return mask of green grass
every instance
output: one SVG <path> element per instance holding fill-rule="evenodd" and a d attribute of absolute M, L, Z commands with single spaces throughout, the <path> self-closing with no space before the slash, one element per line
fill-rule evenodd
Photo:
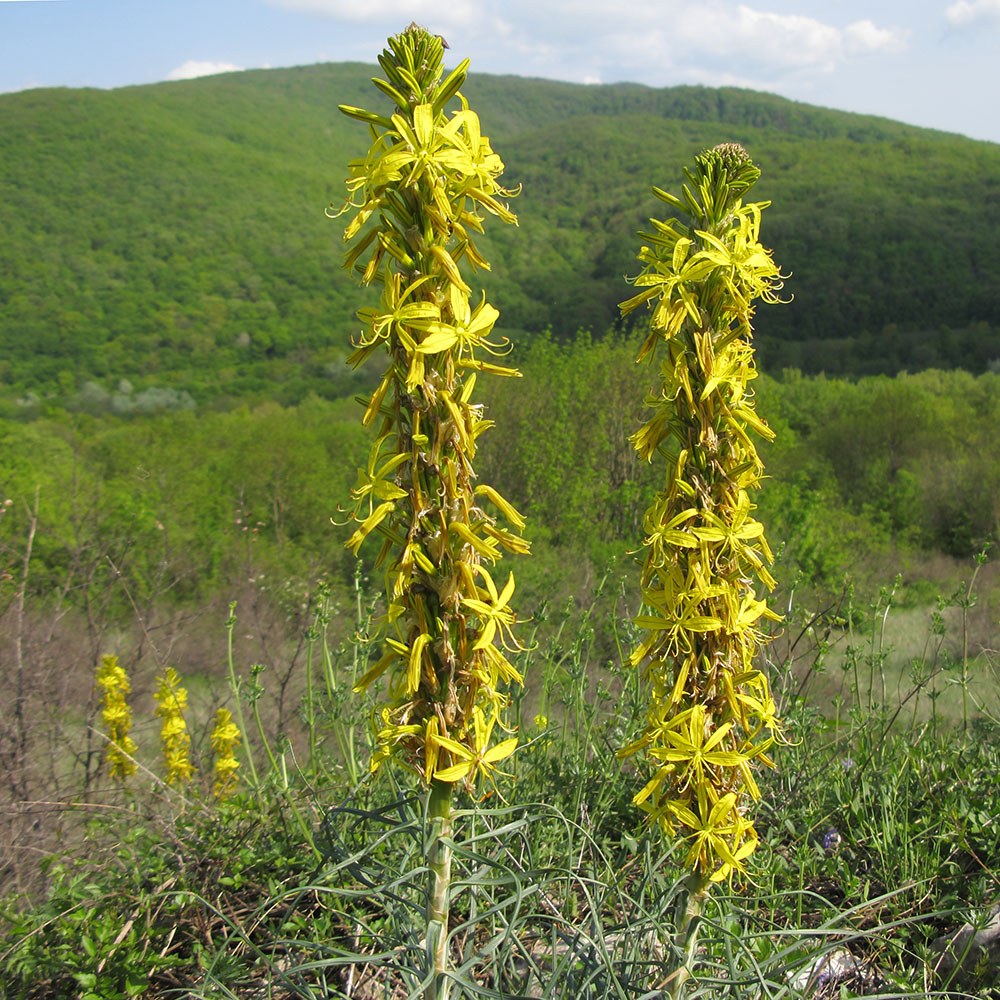
<path fill-rule="evenodd" d="M 272 766 L 250 719 L 261 690 L 244 678 L 244 706 L 260 779 L 227 804 L 139 779 L 129 792 L 109 788 L 65 809 L 78 821 L 74 849 L 44 862 L 32 890 L 3 903 L 0 945 L 3 998 L 144 996 L 247 997 L 416 996 L 430 973 L 418 928 L 426 891 L 420 839 L 424 799 L 405 778 L 369 780 L 363 771 L 369 741 L 364 704 L 347 693 L 353 676 L 371 652 L 359 640 L 331 635 L 322 610 L 308 635 L 313 651 L 312 687 L 302 694 L 298 731 L 284 742 L 268 732 Z M 757 821 L 763 838 L 749 883 L 716 888 L 703 919 L 689 997 L 798 997 L 817 957 L 846 947 L 869 973 L 837 995 L 929 996 L 946 985 L 934 979 L 930 942 L 984 908 L 999 894 L 1000 724 L 975 710 L 964 734 L 960 716 L 914 717 L 888 682 L 884 701 L 878 670 L 882 632 L 858 629 L 858 681 L 876 676 L 874 693 L 863 682 L 837 713 L 799 689 L 802 675 L 775 661 L 770 666 L 792 743 L 773 754 L 777 769 L 764 774 Z M 634 673 L 620 666 L 633 637 L 620 600 L 615 613 L 615 582 L 605 579 L 602 592 L 534 617 L 532 648 L 522 656 L 529 690 L 516 704 L 523 745 L 498 796 L 478 805 L 463 797 L 457 829 L 451 938 L 457 996 L 654 997 L 667 987 L 678 960 L 672 935 L 683 873 L 680 848 L 650 836 L 630 799 L 644 779 L 615 761 L 614 750 L 642 726 L 643 693 Z M 889 609 L 885 636 L 912 631 L 911 612 Z M 799 662 L 824 656 L 826 639 L 815 632 Z M 952 996 L 990 996 L 985 977 Z M 975 676 L 994 659 L 985 652 L 969 666 Z M 355 610 L 361 623 L 368 612 L 360 590 Z"/>

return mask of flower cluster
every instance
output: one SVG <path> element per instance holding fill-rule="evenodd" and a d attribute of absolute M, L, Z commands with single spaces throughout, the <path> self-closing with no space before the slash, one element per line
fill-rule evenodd
<path fill-rule="evenodd" d="M 224 798 L 233 791 L 237 782 L 236 772 L 239 764 L 235 757 L 235 747 L 240 741 L 240 732 L 233 720 L 231 712 L 224 708 L 219 708 L 216 713 L 214 726 L 210 736 L 210 740 L 214 756 L 214 767 L 216 779 L 213 792 L 217 797 Z"/>
<path fill-rule="evenodd" d="M 651 702 L 643 736 L 618 752 L 621 758 L 643 751 L 656 770 L 634 800 L 670 836 L 682 835 L 690 844 L 685 863 L 703 878 L 720 880 L 739 870 L 759 841 L 746 806 L 760 795 L 752 770 L 756 763 L 773 766 L 765 753 L 781 735 L 767 679 L 754 665 L 763 620 L 779 618 L 755 592 L 755 579 L 771 590 L 775 582 L 765 566 L 773 559 L 751 499 L 764 471 L 750 432 L 770 439 L 774 435 L 756 413 L 750 382 L 755 378 L 751 322 L 755 300 L 776 301 L 782 278 L 770 254 L 757 242 L 763 203 L 743 205 L 741 199 L 760 175 L 741 146 L 729 143 L 699 155 L 679 198 L 655 188 L 656 195 L 691 221 L 655 220 L 638 257 L 646 267 L 633 281 L 641 291 L 621 305 L 624 314 L 643 304 L 651 308 L 650 332 L 638 358 L 660 356 L 661 386 L 647 401 L 654 414 L 631 439 L 643 459 L 666 458 L 666 484 L 647 512 L 642 589 L 645 612 L 635 622 L 646 632 L 630 663 L 644 668 L 651 686 Z"/>
<path fill-rule="evenodd" d="M 388 365 L 365 410 L 362 423 L 378 427 L 366 469 L 359 470 L 352 515 L 357 526 L 347 545 L 355 554 L 370 535 L 382 539 L 377 563 L 385 567 L 386 612 L 374 626 L 383 639 L 382 654 L 355 686 L 359 692 L 385 674 L 388 700 L 374 715 L 378 746 L 372 769 L 393 757 L 429 781 L 472 784 L 481 777 L 491 781 L 496 765 L 512 753 L 518 742 L 513 735 L 493 743 L 494 730 L 504 730 L 505 687 L 522 679 L 505 654 L 519 648 L 512 632 L 514 576 L 498 587 L 491 572 L 503 549 L 520 554 L 529 549 L 519 534 L 524 522 L 513 506 L 488 484 L 474 485 L 473 461 L 479 436 L 491 425 L 473 396 L 478 373 L 515 376 L 520 373 L 491 360 L 509 348 L 505 339 L 490 339 L 499 312 L 482 297 L 477 304 L 459 266 L 489 269 L 475 242 L 487 214 L 511 224 L 517 221 L 502 199 L 512 194 L 496 182 L 504 167 L 459 91 L 467 73 L 468 59 L 442 80 L 443 41 L 415 24 L 391 38 L 379 61 L 388 79 L 372 81 L 396 106 L 389 116 L 343 105 L 339 110 L 371 127 L 372 143 L 366 156 L 351 162 L 346 211 L 357 210 L 343 237 L 350 247 L 343 265 L 358 272 L 363 283 L 382 286 L 380 305 L 358 311 L 365 328 L 350 360 L 357 367 L 378 350 L 388 354 Z M 445 108 L 455 99 L 461 106 L 448 115 Z"/>
<path fill-rule="evenodd" d="M 129 734 L 132 722 L 130 709 L 126 697 L 131 689 L 127 675 L 114 655 L 105 655 L 102 659 L 96 675 L 96 682 L 102 693 L 102 717 L 108 737 L 106 756 L 111 777 L 123 780 L 137 771 L 137 765 L 133 757 L 137 748 Z"/>
<path fill-rule="evenodd" d="M 179 677 L 173 668 L 168 667 L 159 679 L 158 689 L 154 697 L 157 704 L 156 715 L 162 719 L 161 732 L 161 743 L 163 747 L 167 784 L 178 785 L 190 779 L 194 771 L 189 759 L 190 737 L 187 731 L 187 725 L 183 714 L 187 707 L 187 690 L 181 686 Z"/>

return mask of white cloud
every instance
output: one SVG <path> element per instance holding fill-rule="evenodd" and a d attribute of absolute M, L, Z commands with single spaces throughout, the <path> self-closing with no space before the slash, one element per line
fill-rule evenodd
<path fill-rule="evenodd" d="M 397 32 L 412 19 L 449 39 L 452 51 L 471 58 L 474 71 L 509 72 L 513 62 L 521 74 L 568 80 L 604 81 L 629 80 L 656 85 L 680 81 L 730 81 L 758 89 L 785 90 L 794 82 L 808 85 L 854 60 L 899 53 L 908 46 L 908 33 L 875 17 L 835 24 L 830 16 L 767 11 L 769 0 L 615 0 L 464 0 L 264 0 L 273 6 L 321 15 L 340 22 L 345 37 L 354 29 Z M 813 2 L 812 10 L 825 9 Z"/>
<path fill-rule="evenodd" d="M 768 61 L 798 66 L 812 64 L 825 69 L 832 64 L 839 52 L 841 43 L 841 33 L 835 28 L 810 17 L 799 15 L 784 15 L 758 11 L 741 4 L 737 10 L 735 30 L 742 48 L 749 47 Z"/>
<path fill-rule="evenodd" d="M 945 9 L 945 16 L 950 23 L 958 27 L 962 27 L 992 18 L 1000 18 L 1000 0 L 959 0 Z"/>
<path fill-rule="evenodd" d="M 854 52 L 870 52 L 879 51 L 894 53 L 905 51 L 908 44 L 908 32 L 895 28 L 879 28 L 870 19 L 863 19 L 848 25 L 844 32 L 848 50 Z"/>
<path fill-rule="evenodd" d="M 237 71 L 244 69 L 231 63 L 190 60 L 168 73 L 167 80 L 186 80 L 204 76 Z"/>
<path fill-rule="evenodd" d="M 729 59 L 763 64 L 773 68 L 812 68 L 828 73 L 849 54 L 874 51 L 899 52 L 906 48 L 906 33 L 896 28 L 880 28 L 868 19 L 857 21 L 841 29 L 808 16 L 761 11 L 741 4 L 735 11 L 722 6 L 693 7 L 685 18 L 688 22 L 687 39 L 692 45 L 702 44 L 707 51 L 716 46 L 723 48 Z"/>
<path fill-rule="evenodd" d="M 345 0 L 268 0 L 272 5 L 320 15 L 339 20 L 373 23 L 397 23 L 402 26 L 413 20 L 429 26 L 448 25 L 471 25 L 482 19 L 473 0 L 452 0 L 444 5 L 438 0 Z"/>
<path fill-rule="evenodd" d="M 662 3 L 641 0 L 630 7 L 626 28 L 610 26 L 603 36 L 605 54 L 619 66 L 655 66 L 686 78 L 700 75 L 707 80 L 729 79 L 744 81 L 745 85 L 774 89 L 783 78 L 830 73 L 853 56 L 874 53 L 896 53 L 907 48 L 907 33 L 897 28 L 878 26 L 866 18 L 841 28 L 809 16 L 762 11 L 745 4 L 736 6 L 715 0 L 672 7 L 667 18 Z M 601 75 L 606 79 L 613 75 L 607 67 Z"/>

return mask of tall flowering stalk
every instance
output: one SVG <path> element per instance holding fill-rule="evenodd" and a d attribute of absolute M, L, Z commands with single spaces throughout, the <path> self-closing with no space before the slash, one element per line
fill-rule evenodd
<path fill-rule="evenodd" d="M 523 680 L 504 654 L 519 647 L 512 633 L 514 574 L 498 583 L 492 573 L 502 551 L 527 552 L 520 514 L 491 485 L 475 483 L 474 460 L 479 436 L 491 425 L 473 395 L 479 372 L 511 377 L 520 373 L 488 359 L 507 350 L 506 339 L 490 340 L 499 312 L 482 297 L 475 302 L 463 271 L 490 268 L 474 244 L 487 215 L 517 223 L 502 199 L 512 194 L 496 182 L 504 167 L 459 90 L 467 75 L 468 59 L 442 80 L 443 40 L 414 24 L 392 38 L 378 60 L 388 79 L 372 81 L 395 105 L 388 115 L 343 105 L 339 110 L 369 126 L 372 141 L 367 155 L 350 163 L 348 210 L 357 210 L 343 237 L 351 245 L 343 266 L 357 270 L 363 283 L 381 286 L 381 304 L 357 313 L 365 326 L 350 360 L 357 367 L 378 350 L 388 354 L 388 365 L 365 410 L 362 423 L 378 427 L 367 464 L 353 492 L 356 529 L 346 545 L 355 552 L 373 534 L 381 541 L 376 563 L 385 568 L 386 612 L 373 626 L 383 639 L 382 655 L 354 686 L 361 693 L 379 676 L 387 676 L 386 701 L 376 709 L 373 771 L 392 759 L 419 775 L 431 788 L 428 802 L 430 890 L 427 944 L 433 948 L 436 973 L 429 996 L 445 997 L 452 788 L 493 783 L 497 766 L 514 751 L 518 740 L 505 728 L 506 686 Z M 449 114 L 445 109 L 455 99 L 461 106 Z"/>
<path fill-rule="evenodd" d="M 651 307 L 650 331 L 638 359 L 659 357 L 662 385 L 647 401 L 653 415 L 631 439 L 642 458 L 666 460 L 666 483 L 646 514 L 642 593 L 646 612 L 635 621 L 646 633 L 629 662 L 646 671 L 652 696 L 644 735 L 618 752 L 621 758 L 643 751 L 655 771 L 633 800 L 666 835 L 687 841 L 686 865 L 692 869 L 689 917 L 693 915 L 708 884 L 745 870 L 744 861 L 757 848 L 758 838 L 748 811 L 760 793 L 753 774 L 756 764 L 773 765 L 765 753 L 781 736 L 767 679 L 754 665 L 763 620 L 779 618 L 756 593 L 759 583 L 771 590 L 775 582 L 765 565 L 773 559 L 761 524 L 753 518 L 752 491 L 758 489 L 763 470 L 751 433 L 774 437 L 756 411 L 750 384 L 755 377 L 751 322 L 755 299 L 776 302 L 782 279 L 769 251 L 758 242 L 761 213 L 768 203 L 741 202 L 760 174 L 740 145 L 725 144 L 697 156 L 681 198 L 654 188 L 655 194 L 689 221 L 654 219 L 638 258 L 646 266 L 633 282 L 641 291 L 620 306 L 624 315 L 642 305 Z"/>
<path fill-rule="evenodd" d="M 214 795 L 219 798 L 226 798 L 235 788 L 238 780 L 237 775 L 239 764 L 235 757 L 235 748 L 241 741 L 241 734 L 228 709 L 219 708 L 216 713 L 210 740 L 214 756 L 214 770 L 215 774 Z"/>
<path fill-rule="evenodd" d="M 157 706 L 155 714 L 161 719 L 161 743 L 164 755 L 166 782 L 171 785 L 179 785 L 191 778 L 194 771 L 189 759 L 190 740 L 184 715 L 187 705 L 187 691 L 180 683 L 180 679 L 175 670 L 168 667 L 160 679 L 158 689 L 154 696 Z"/>
<path fill-rule="evenodd" d="M 122 781 L 136 772 L 137 766 L 134 757 L 137 747 L 129 735 L 132 721 L 131 710 L 127 701 L 130 686 L 127 675 L 114 655 L 104 655 L 96 675 L 96 682 L 102 693 L 102 716 L 108 739 L 106 754 L 111 777 Z"/>

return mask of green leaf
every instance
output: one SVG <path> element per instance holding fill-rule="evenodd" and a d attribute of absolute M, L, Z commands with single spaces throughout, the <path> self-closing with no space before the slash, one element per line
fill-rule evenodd
<path fill-rule="evenodd" d="M 126 983 L 125 985 L 126 995 L 130 997 L 137 997 L 142 995 L 148 988 L 149 984 L 148 977 L 129 970 L 126 974 Z"/>

